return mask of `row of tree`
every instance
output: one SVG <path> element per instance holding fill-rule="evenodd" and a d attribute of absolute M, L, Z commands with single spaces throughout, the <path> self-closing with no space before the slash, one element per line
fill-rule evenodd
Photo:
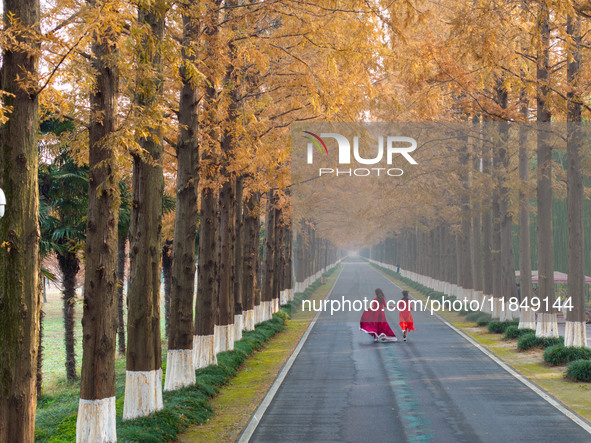
<path fill-rule="evenodd" d="M 328 21 L 321 13 L 325 5 L 302 5 L 288 1 L 246 3 L 213 1 L 176 3 L 162 1 L 133 3 L 117 0 L 78 2 L 60 1 L 49 4 L 41 11 L 38 0 L 4 1 L 2 76 L 2 186 L 9 202 L 2 222 L 0 329 L 1 334 L 0 441 L 32 441 L 34 436 L 35 388 L 40 316 L 39 146 L 52 146 L 41 166 L 50 176 L 53 165 L 79 167 L 77 184 L 60 205 L 52 191 L 41 186 L 45 208 L 41 213 L 50 223 L 70 223 L 79 199 L 87 212 L 82 238 L 59 234 L 59 225 L 41 244 L 57 252 L 67 288 L 64 303 L 67 318 L 72 318 L 73 277 L 81 264 L 78 249 L 84 249 L 82 364 L 77 432 L 79 441 L 115 441 L 115 357 L 117 328 L 123 348 L 122 313 L 122 254 L 129 237 L 130 266 L 127 299 L 126 389 L 123 419 L 145 415 L 162 407 L 160 313 L 159 304 L 162 263 L 163 188 L 176 189 L 174 235 L 171 252 L 169 337 L 165 389 L 176 389 L 194 381 L 194 368 L 215 362 L 215 353 L 231 349 L 244 328 L 250 329 L 277 310 L 281 298 L 290 299 L 292 242 L 289 202 L 288 124 L 292 121 L 334 115 L 341 110 L 326 95 L 361 97 L 358 86 L 368 81 L 367 73 L 355 69 L 351 82 L 335 83 L 333 74 L 354 50 L 355 37 L 339 34 L 345 24 L 366 34 L 373 26 L 356 20 L 356 1 Z M 120 224 L 123 176 L 131 176 L 131 193 L 128 229 Z M 40 116 L 74 124 L 67 132 L 38 134 Z M 193 311 L 196 239 L 199 235 L 197 300 Z M 265 218 L 264 254 L 259 264 L 259 236 L 261 217 Z M 70 359 L 67 370 L 75 374 L 75 359 Z M 358 112 L 345 107 L 343 115 Z"/>

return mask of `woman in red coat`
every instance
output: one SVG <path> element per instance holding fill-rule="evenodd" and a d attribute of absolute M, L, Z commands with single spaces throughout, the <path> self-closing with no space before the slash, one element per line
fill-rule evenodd
<path fill-rule="evenodd" d="M 399 302 L 397 306 L 399 311 L 399 324 L 403 333 L 403 338 L 406 343 L 407 335 L 410 330 L 414 331 L 414 321 L 409 300 L 409 293 L 405 289 L 402 293 L 402 298 Z"/>
<path fill-rule="evenodd" d="M 362 315 L 360 323 L 360 330 L 369 334 L 374 337 L 374 341 L 391 342 L 396 342 L 397 339 L 394 333 L 391 329 L 387 321 L 384 310 L 386 304 L 385 297 L 382 290 L 378 288 L 375 291 L 377 297 L 371 302 L 370 307 Z"/>

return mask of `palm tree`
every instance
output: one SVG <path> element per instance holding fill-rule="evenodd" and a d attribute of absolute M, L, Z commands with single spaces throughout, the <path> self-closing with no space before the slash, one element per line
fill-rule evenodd
<path fill-rule="evenodd" d="M 52 251 L 56 253 L 63 283 L 63 309 L 65 332 L 66 362 L 66 375 L 68 380 L 73 380 L 77 378 L 76 367 L 74 331 L 74 310 L 76 283 L 77 274 L 80 268 L 79 251 L 83 248 L 85 239 L 85 217 L 87 205 L 88 170 L 86 166 L 78 166 L 67 152 L 63 152 L 55 158 L 51 164 L 41 164 L 39 168 L 40 198 L 41 249 L 42 255 Z"/>

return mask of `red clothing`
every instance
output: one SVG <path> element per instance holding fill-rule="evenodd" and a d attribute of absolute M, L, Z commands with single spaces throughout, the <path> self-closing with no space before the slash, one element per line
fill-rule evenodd
<path fill-rule="evenodd" d="M 376 303 L 372 301 L 369 307 L 362 315 L 360 322 L 360 330 L 372 335 L 376 339 L 380 337 L 383 333 L 387 337 L 395 337 L 394 333 L 391 329 L 387 321 L 384 310 L 385 306 L 385 302 L 379 302 L 377 296 L 374 300 L 379 303 L 379 307 L 374 310 Z"/>
<path fill-rule="evenodd" d="M 411 306 L 408 300 L 403 299 L 398 302 L 397 306 L 399 310 L 399 322 L 400 326 L 403 331 L 407 329 L 414 331 L 414 320 L 410 308 Z"/>

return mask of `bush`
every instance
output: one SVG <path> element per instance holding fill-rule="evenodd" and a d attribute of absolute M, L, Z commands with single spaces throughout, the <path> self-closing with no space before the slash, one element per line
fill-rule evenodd
<path fill-rule="evenodd" d="M 492 318 L 489 314 L 484 313 L 480 313 L 479 317 L 477 318 L 476 322 L 478 326 L 485 326 L 489 324 L 491 322 Z"/>
<path fill-rule="evenodd" d="M 518 326 L 509 326 L 505 331 L 505 338 L 508 339 L 516 339 L 526 334 L 530 334 L 531 333 L 535 334 L 535 331 L 532 329 L 523 328 L 525 329 L 519 329 Z"/>
<path fill-rule="evenodd" d="M 576 360 L 591 360 L 591 349 L 583 347 L 565 347 L 562 343 L 548 347 L 544 352 L 544 361 L 554 366 L 561 365 L 565 365 Z"/>
<path fill-rule="evenodd" d="M 546 348 L 558 344 L 563 344 L 563 337 L 553 338 L 555 337 L 536 337 L 534 333 L 530 333 L 522 336 L 518 341 L 517 345 L 518 349 L 523 351 L 534 348 Z"/>
<path fill-rule="evenodd" d="M 479 311 L 473 311 L 466 316 L 466 320 L 476 322 L 480 316 L 482 316 L 483 313 Z"/>
<path fill-rule="evenodd" d="M 583 359 L 579 360 L 575 360 L 568 365 L 566 375 L 570 378 L 579 381 L 587 382 L 591 381 L 591 360 Z"/>
<path fill-rule="evenodd" d="M 489 332 L 494 333 L 504 333 L 508 327 L 515 327 L 519 324 L 517 322 L 507 321 L 492 321 L 488 324 L 488 328 Z"/>

